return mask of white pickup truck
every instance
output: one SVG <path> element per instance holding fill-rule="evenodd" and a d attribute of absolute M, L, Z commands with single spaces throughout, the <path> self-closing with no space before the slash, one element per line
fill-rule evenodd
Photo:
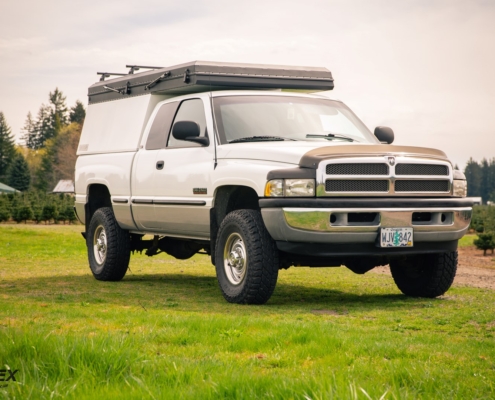
<path fill-rule="evenodd" d="M 436 297 L 446 292 L 452 284 L 457 269 L 457 242 L 468 231 L 473 203 L 466 197 L 466 180 L 440 150 L 392 145 L 393 130 L 378 126 L 373 135 L 345 104 L 319 95 L 301 93 L 333 89 L 333 77 L 326 68 L 315 68 L 202 62 L 198 61 L 168 68 L 131 66 L 128 74 L 106 81 L 110 73 L 101 73 L 101 81 L 89 87 L 89 106 L 79 146 L 75 173 L 76 213 L 84 225 L 90 267 L 95 279 L 113 281 L 122 279 L 127 272 L 131 251 L 145 251 L 149 257 L 164 252 L 180 259 L 187 259 L 200 252 L 210 255 L 225 300 L 235 303 L 261 304 L 267 302 L 275 288 L 279 269 L 294 266 L 345 266 L 357 273 L 365 273 L 376 266 L 389 264 L 396 284 L 403 293 L 411 296 Z M 144 234 L 153 235 L 153 239 L 144 240 Z"/>

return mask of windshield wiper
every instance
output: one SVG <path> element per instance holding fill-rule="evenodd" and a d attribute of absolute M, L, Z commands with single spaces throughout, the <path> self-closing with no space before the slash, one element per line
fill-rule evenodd
<path fill-rule="evenodd" d="M 276 136 L 252 136 L 250 137 L 246 137 L 235 139 L 228 142 L 231 143 L 250 142 L 265 141 L 283 141 L 288 140 L 295 141 L 296 139 L 287 138 Z"/>
<path fill-rule="evenodd" d="M 328 133 L 326 134 L 308 134 L 307 133 L 306 138 L 324 138 L 329 140 L 338 139 L 346 140 L 351 142 L 355 142 L 356 140 L 351 138 L 351 137 L 339 134 Z"/>

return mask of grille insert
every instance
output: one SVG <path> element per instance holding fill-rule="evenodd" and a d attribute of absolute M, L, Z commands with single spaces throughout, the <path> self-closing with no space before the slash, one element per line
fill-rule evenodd
<path fill-rule="evenodd" d="M 389 175 L 389 168 L 387 164 L 381 163 L 342 163 L 340 164 L 328 164 L 326 167 L 326 174 L 329 175 Z"/>
<path fill-rule="evenodd" d="M 449 180 L 399 180 L 395 182 L 395 192 L 449 192 L 450 188 Z"/>
<path fill-rule="evenodd" d="M 430 175 L 445 176 L 449 175 L 449 169 L 447 166 L 443 165 L 419 164 L 407 164 L 401 163 L 396 166 L 396 175 Z"/>
<path fill-rule="evenodd" d="M 325 186 L 326 192 L 388 192 L 388 180 L 327 180 Z"/>

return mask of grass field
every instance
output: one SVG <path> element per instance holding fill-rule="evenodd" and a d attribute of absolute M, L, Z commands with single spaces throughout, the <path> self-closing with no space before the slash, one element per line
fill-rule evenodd
<path fill-rule="evenodd" d="M 280 272 L 278 285 L 271 300 L 265 306 L 242 306 L 225 303 L 217 286 L 214 270 L 206 256 L 197 256 L 187 261 L 179 261 L 163 255 L 151 258 L 134 254 L 128 275 L 119 283 L 99 282 L 93 279 L 87 265 L 84 242 L 80 234 L 81 226 L 0 225 L 0 369 L 18 370 L 16 382 L 0 382 L 0 397 L 22 399 L 128 399 L 268 398 L 283 399 L 415 399 L 420 398 L 495 399 L 495 291 L 454 287 L 440 299 L 413 299 L 402 296 L 389 277 L 377 274 L 355 275 L 344 268 L 311 269 L 295 268 Z"/>

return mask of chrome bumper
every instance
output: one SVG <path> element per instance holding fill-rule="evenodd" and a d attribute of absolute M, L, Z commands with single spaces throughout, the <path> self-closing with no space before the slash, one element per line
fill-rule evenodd
<path fill-rule="evenodd" d="M 412 227 L 414 234 L 414 242 L 441 242 L 458 240 L 467 232 L 471 219 L 472 207 L 410 208 L 299 208 L 283 207 L 281 208 L 261 208 L 262 216 L 267 229 L 274 240 L 281 241 L 308 243 L 374 243 L 380 228 L 385 227 Z M 413 213 L 430 213 L 429 221 L 413 221 Z M 359 218 L 364 214 L 368 214 L 368 218 Z"/>

